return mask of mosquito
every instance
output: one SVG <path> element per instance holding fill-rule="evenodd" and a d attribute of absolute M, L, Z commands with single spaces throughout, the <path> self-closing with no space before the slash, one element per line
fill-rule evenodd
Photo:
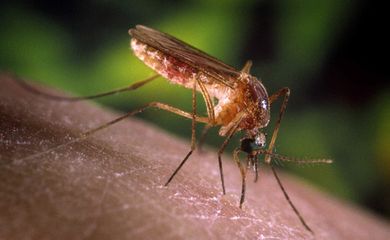
<path fill-rule="evenodd" d="M 264 155 L 264 162 L 270 166 L 279 186 L 289 204 L 305 228 L 312 233 L 312 231 L 290 199 L 272 163 L 271 158 L 289 162 L 304 163 L 332 163 L 330 159 L 303 160 L 280 155 L 273 152 L 282 119 L 285 112 L 290 94 L 290 89 L 286 87 L 280 89 L 269 97 L 266 89 L 261 80 L 251 75 L 250 70 L 252 65 L 252 61 L 247 61 L 242 70 L 237 70 L 230 66 L 200 50 L 170 35 L 142 25 L 138 25 L 128 31 L 131 37 L 130 44 L 135 56 L 158 74 L 151 77 L 134 83 L 128 86 L 99 94 L 81 97 L 67 97 L 52 95 L 36 89 L 22 80 L 18 82 L 21 86 L 34 93 L 50 99 L 62 101 L 77 101 L 102 97 L 122 92 L 135 90 L 151 82 L 161 75 L 170 82 L 192 90 L 192 112 L 185 111 L 161 102 L 151 102 L 116 119 L 83 133 L 77 138 L 72 141 L 49 149 L 43 152 L 28 156 L 27 158 L 33 158 L 58 148 L 81 140 L 128 117 L 142 112 L 149 108 L 155 108 L 173 113 L 192 120 L 191 135 L 191 146 L 189 151 L 168 179 L 164 185 L 167 186 L 173 179 L 192 154 L 197 147 L 196 134 L 195 128 L 197 123 L 205 123 L 202 139 L 210 128 L 220 126 L 219 135 L 225 138 L 218 151 L 218 163 L 223 194 L 226 194 L 222 162 L 222 155 L 231 138 L 236 134 L 243 131 L 246 135 L 240 141 L 240 146 L 234 150 L 233 157 L 240 170 L 242 181 L 242 188 L 239 206 L 241 209 L 245 199 L 247 169 L 253 168 L 255 172 L 255 182 L 258 178 L 258 171 L 259 155 Z M 266 136 L 263 131 L 270 123 L 270 108 L 274 102 L 282 97 L 282 104 L 279 110 L 279 114 L 270 141 L 266 149 Z M 196 95 L 197 91 L 201 93 L 207 110 L 207 116 L 201 116 L 197 114 L 197 106 Z M 242 152 L 247 154 L 246 162 L 242 163 L 238 156 Z"/>

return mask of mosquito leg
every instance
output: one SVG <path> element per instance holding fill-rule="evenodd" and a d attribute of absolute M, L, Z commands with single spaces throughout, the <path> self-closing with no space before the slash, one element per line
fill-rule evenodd
<path fill-rule="evenodd" d="M 222 186 L 223 194 L 226 194 L 224 180 L 223 172 L 222 161 L 221 157 L 223 152 L 230 140 L 236 132 L 242 119 L 243 115 L 239 115 L 241 116 L 237 116 L 236 120 L 233 121 L 235 121 L 232 125 L 231 129 L 228 130 L 228 134 L 220 148 L 218 152 L 218 160 L 220 173 L 221 181 Z"/>
<path fill-rule="evenodd" d="M 282 184 L 282 183 L 276 172 L 276 171 L 272 164 L 271 163 L 271 168 L 274 175 L 276 179 L 278 184 L 282 191 L 286 199 L 293 210 L 298 217 L 302 224 L 307 230 L 313 234 L 315 233 L 311 230 L 311 229 L 306 223 L 301 215 L 295 206 L 292 202 L 283 185 Z"/>
<path fill-rule="evenodd" d="M 210 124 L 206 124 L 208 125 L 205 125 L 202 131 L 200 138 L 198 142 L 198 151 L 201 152 L 202 152 L 202 147 L 204 143 L 208 132 L 211 129 L 212 125 Z"/>
<path fill-rule="evenodd" d="M 45 151 L 30 155 L 24 158 L 19 159 L 15 160 L 18 161 L 35 158 L 57 149 L 64 146 L 80 141 L 90 136 L 95 133 L 123 120 L 124 119 L 142 112 L 151 107 L 163 110 L 191 119 L 194 119 L 193 114 L 186 112 L 182 110 L 163 103 L 157 102 L 152 102 L 144 106 L 135 110 L 129 112 L 111 121 L 92 129 L 81 134 L 77 137 L 71 141 L 51 148 L 46 150 Z M 208 124 L 208 117 L 199 117 L 195 116 L 195 121 L 204 123 Z"/>
<path fill-rule="evenodd" d="M 254 161 L 255 176 L 254 182 L 256 183 L 258 180 L 258 161 L 257 156 Z"/>
<path fill-rule="evenodd" d="M 101 93 L 93 95 L 88 96 L 74 97 L 70 97 L 54 95 L 41 91 L 29 84 L 21 78 L 19 77 L 14 76 L 11 78 L 16 80 L 15 82 L 19 84 L 19 86 L 20 86 L 28 91 L 45 98 L 58 101 L 73 101 L 71 102 L 90 99 L 94 99 L 102 97 L 116 94 L 122 92 L 128 91 L 135 90 L 141 87 L 155 79 L 161 75 L 156 74 L 150 77 L 140 81 L 138 81 L 128 86 L 121 88 L 115 89 L 111 91 Z"/>
<path fill-rule="evenodd" d="M 241 72 L 249 74 L 250 72 L 250 68 L 251 70 L 252 64 L 253 64 L 251 60 L 248 60 L 245 64 L 242 70 L 241 71 Z"/>
<path fill-rule="evenodd" d="M 169 178 L 167 182 L 163 185 L 166 186 L 171 182 L 174 177 L 192 154 L 196 147 L 196 101 L 196 89 L 197 81 L 194 80 L 194 82 L 192 92 L 192 119 L 191 138 L 191 150 L 190 150 L 182 161 Z"/>
<path fill-rule="evenodd" d="M 233 153 L 233 157 L 238 166 L 239 167 L 242 179 L 242 189 L 241 191 L 240 204 L 239 206 L 241 209 L 244 202 L 245 198 L 246 184 L 246 167 L 242 166 L 241 162 L 240 161 L 238 154 L 239 154 L 241 150 L 237 148 L 238 149 L 235 149 Z"/>
<path fill-rule="evenodd" d="M 331 159 L 305 159 L 290 157 L 283 155 L 269 152 L 268 150 L 260 149 L 253 151 L 254 154 L 267 154 L 271 156 L 274 159 L 284 162 L 290 162 L 298 164 L 329 164 L 333 162 L 333 160 Z M 275 163 L 279 164 L 281 163 L 277 161 L 273 161 L 273 163 Z"/>
<path fill-rule="evenodd" d="M 214 103 L 213 103 L 212 99 L 209 94 L 207 89 L 204 85 L 202 81 L 197 81 L 199 86 L 206 105 L 207 111 L 210 121 L 210 122 L 213 126 L 215 123 L 215 122 Z"/>
<path fill-rule="evenodd" d="M 279 98 L 279 97 L 284 96 L 284 99 L 279 112 L 279 116 L 274 128 L 272 136 L 270 143 L 268 147 L 268 152 L 272 153 L 275 143 L 278 133 L 280 126 L 281 120 L 285 112 L 290 94 L 290 89 L 286 87 L 279 90 L 268 98 L 270 103 L 271 104 Z M 266 154 L 265 157 L 265 162 L 269 164 L 271 160 L 270 155 Z"/>
<path fill-rule="evenodd" d="M 216 122 L 215 120 L 214 103 L 212 98 L 211 98 L 209 93 L 207 89 L 202 81 L 198 81 L 199 86 L 206 105 L 208 115 L 210 123 L 205 126 L 201 134 L 201 136 L 198 144 L 199 148 L 198 148 L 200 153 L 201 151 L 201 149 L 205 140 L 205 138 L 210 128 L 214 126 Z"/>
<path fill-rule="evenodd" d="M 199 86 L 206 105 L 208 115 L 210 123 L 211 124 L 208 124 L 204 127 L 198 144 L 198 149 L 200 153 L 201 151 L 201 149 L 205 140 L 207 133 L 212 126 L 214 126 L 215 122 L 214 104 L 207 90 L 202 81 L 198 81 Z"/>

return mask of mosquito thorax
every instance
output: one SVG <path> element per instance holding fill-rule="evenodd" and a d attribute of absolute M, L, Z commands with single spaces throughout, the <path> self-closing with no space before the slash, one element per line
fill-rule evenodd
<path fill-rule="evenodd" d="M 269 122 L 270 118 L 270 109 L 268 97 L 268 94 L 262 82 L 255 77 L 249 75 L 249 76 L 245 85 L 244 103 L 247 114 L 247 117 L 244 118 L 240 129 L 252 130 L 253 129 L 263 128 L 267 126 Z"/>

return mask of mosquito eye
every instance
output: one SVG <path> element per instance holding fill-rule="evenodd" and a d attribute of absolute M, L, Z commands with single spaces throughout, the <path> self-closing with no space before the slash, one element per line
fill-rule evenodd
<path fill-rule="evenodd" d="M 241 149 L 243 152 L 250 153 L 253 151 L 253 146 L 254 140 L 249 138 L 246 138 L 241 141 Z"/>

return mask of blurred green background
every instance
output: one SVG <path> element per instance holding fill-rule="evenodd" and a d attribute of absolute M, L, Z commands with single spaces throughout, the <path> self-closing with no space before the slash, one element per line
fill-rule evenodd
<path fill-rule="evenodd" d="M 320 157 L 334 158 L 335 162 L 329 166 L 285 166 L 289 171 L 293 171 L 319 187 L 341 198 L 348 199 L 372 209 L 386 217 L 390 215 L 390 88 L 385 49 L 389 43 L 384 35 L 385 7 L 366 1 L 311 0 L 293 1 L 279 1 L 231 0 L 219 1 L 197 0 L 177 1 L 25 1 L 17 0 L 0 4 L 0 68 L 77 95 L 91 94 L 123 86 L 152 75 L 151 71 L 133 56 L 129 48 L 128 29 L 140 23 L 171 34 L 240 69 L 248 58 L 255 62 L 251 74 L 261 77 L 270 94 L 287 85 L 293 90 L 276 146 L 276 152 L 290 156 L 315 158 Z M 97 100 L 101 104 L 125 111 L 152 101 L 161 101 L 187 110 L 191 110 L 191 92 L 161 79 L 137 91 Z M 168 113 L 151 110 L 139 116 L 175 134 L 189 139 L 191 122 Z M 207 142 L 215 147 L 223 141 L 214 129 L 209 135 Z M 230 150 L 238 144 L 238 137 L 231 142 Z M 278 103 L 273 109 L 274 121 L 279 107 Z"/>

